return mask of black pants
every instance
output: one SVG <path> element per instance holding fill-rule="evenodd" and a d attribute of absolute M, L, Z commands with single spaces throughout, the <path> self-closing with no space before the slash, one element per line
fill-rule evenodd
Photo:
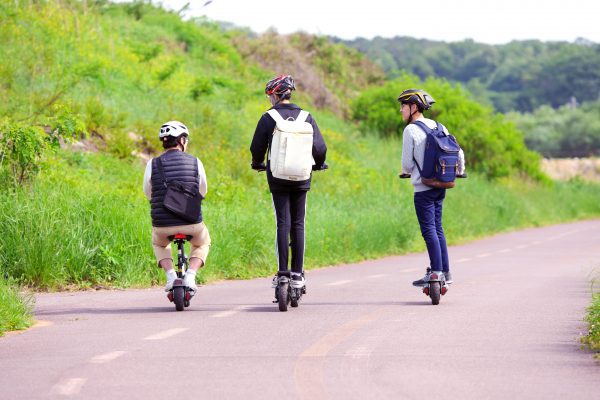
<path fill-rule="evenodd" d="M 273 192 L 272 196 L 276 219 L 277 226 L 276 249 L 276 253 L 278 261 L 278 271 L 283 272 L 288 271 L 288 263 L 289 255 L 288 248 L 291 247 L 291 268 L 292 272 L 300 273 L 303 272 L 304 249 L 305 244 L 304 233 L 305 216 L 307 191 L 294 191 L 290 192 Z"/>

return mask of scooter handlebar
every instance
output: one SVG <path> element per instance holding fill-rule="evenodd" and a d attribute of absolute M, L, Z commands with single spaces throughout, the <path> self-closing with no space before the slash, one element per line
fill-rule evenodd
<path fill-rule="evenodd" d="M 411 178 L 411 174 L 401 173 L 399 175 L 400 180 L 401 179 L 406 179 Z M 456 175 L 456 178 L 466 179 L 468 177 L 467 173 L 463 173 L 465 174 Z"/>
<path fill-rule="evenodd" d="M 328 164 L 324 162 L 320 167 L 318 167 L 315 165 L 312 166 L 312 170 L 315 171 L 323 171 L 328 169 L 329 168 Z"/>
<path fill-rule="evenodd" d="M 257 171 L 258 172 L 262 172 L 266 171 L 266 165 L 263 163 L 259 164 L 251 164 L 251 167 L 252 169 Z"/>
<path fill-rule="evenodd" d="M 266 171 L 267 167 L 264 163 L 260 163 L 262 164 L 251 164 L 252 169 L 257 171 L 258 172 L 262 172 Z M 314 171 L 323 171 L 328 169 L 329 167 L 327 163 L 323 163 L 320 167 L 313 166 L 312 169 Z"/>

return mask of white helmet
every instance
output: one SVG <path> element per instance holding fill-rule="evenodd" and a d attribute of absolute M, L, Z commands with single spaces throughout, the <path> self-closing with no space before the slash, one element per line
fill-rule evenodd
<path fill-rule="evenodd" d="M 160 129 L 159 134 L 160 139 L 167 137 L 167 136 L 178 137 L 182 135 L 189 136 L 189 132 L 187 127 L 182 123 L 178 121 L 170 121 L 163 124 Z"/>

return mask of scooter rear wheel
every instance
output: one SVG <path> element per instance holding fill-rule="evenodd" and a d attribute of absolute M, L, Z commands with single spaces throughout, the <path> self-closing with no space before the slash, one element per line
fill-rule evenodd
<path fill-rule="evenodd" d="M 280 311 L 284 312 L 288 310 L 288 305 L 290 301 L 290 297 L 288 292 L 289 290 L 289 283 L 280 283 L 277 288 L 277 297 L 279 309 Z"/>
<path fill-rule="evenodd" d="M 430 284 L 429 293 L 431 300 L 432 304 L 434 305 L 438 305 L 440 301 L 440 298 L 441 286 L 440 282 L 431 282 Z"/>
<path fill-rule="evenodd" d="M 173 299 L 177 311 L 183 311 L 184 309 L 184 298 L 185 292 L 184 287 L 178 286 L 180 287 L 175 287 L 173 290 Z"/>

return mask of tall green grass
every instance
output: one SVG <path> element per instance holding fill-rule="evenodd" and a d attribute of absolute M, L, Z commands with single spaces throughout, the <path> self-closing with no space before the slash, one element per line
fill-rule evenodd
<path fill-rule="evenodd" d="M 589 328 L 588 332 L 584 338 L 583 337 L 583 342 L 588 348 L 596 353 L 596 358 L 600 359 L 600 293 L 596 293 L 593 298 L 592 305 L 588 309 L 588 314 L 586 318 L 589 324 Z"/>
<path fill-rule="evenodd" d="M 17 330 L 26 328 L 31 325 L 32 321 L 31 313 L 33 305 L 33 296 L 20 293 L 18 286 L 13 281 L 0 276 L 0 336 L 3 336 L 6 331 Z"/>
<path fill-rule="evenodd" d="M 592 282 L 592 302 L 590 306 L 587 310 L 586 320 L 588 323 L 588 333 L 580 339 L 584 346 L 595 353 L 595 357 L 600 361 L 600 291 L 597 286 L 600 278 L 596 277 Z"/>
<path fill-rule="evenodd" d="M 144 164 L 138 160 L 120 160 L 112 156 L 64 151 L 49 161 L 33 186 L 11 194 L 1 194 L 3 206 L 0 210 L 0 264 L 3 271 L 26 285 L 53 290 L 71 286 L 78 287 L 101 286 L 142 287 L 162 282 L 162 272 L 156 266 L 151 247 L 151 227 L 148 204 L 140 189 Z M 366 138 L 324 129 L 330 148 L 329 156 L 330 170 L 314 174 L 313 187 L 308 196 L 306 264 L 309 268 L 408 252 L 425 250 L 413 208 L 411 183 L 397 179 L 401 144 L 399 140 Z M 213 241 L 206 268 L 200 275 L 203 280 L 246 278 L 268 275 L 275 270 L 274 246 L 275 228 L 271 199 L 264 174 L 257 174 L 249 169 L 249 152 L 242 148 L 232 152 L 240 158 L 226 167 L 220 158 L 208 156 L 203 159 L 208 176 L 209 191 L 203 206 L 203 213 Z M 578 181 L 547 185 L 514 179 L 492 183 L 473 172 L 468 179 L 459 181 L 457 188 L 448 191 L 444 212 L 445 228 L 450 245 L 502 231 L 600 216 L 599 186 Z"/>

